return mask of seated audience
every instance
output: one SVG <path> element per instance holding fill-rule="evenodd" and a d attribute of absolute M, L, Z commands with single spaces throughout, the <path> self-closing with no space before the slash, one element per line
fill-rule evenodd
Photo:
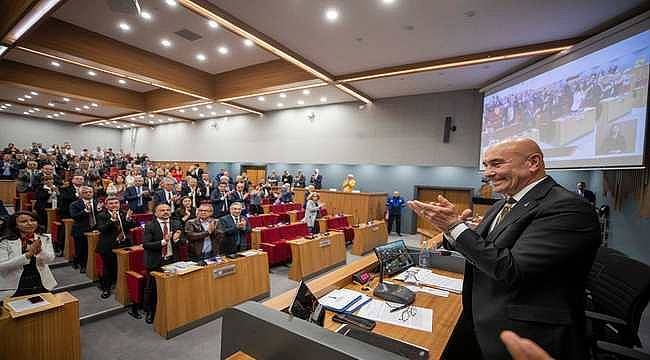
<path fill-rule="evenodd" d="M 106 190 L 107 196 L 112 197 L 122 198 L 127 188 L 125 181 L 125 177 L 119 174 L 115 176 L 115 180 L 110 184 L 108 186 Z"/>
<path fill-rule="evenodd" d="M 39 173 L 37 166 L 37 162 L 31 160 L 27 162 L 27 167 L 19 171 L 16 181 L 16 191 L 20 193 L 33 192 L 36 190 L 36 186 L 38 181 L 37 178 Z"/>
<path fill-rule="evenodd" d="M 0 163 L 0 180 L 15 180 L 18 175 L 18 169 L 14 160 L 11 153 L 4 152 L 3 159 Z"/>

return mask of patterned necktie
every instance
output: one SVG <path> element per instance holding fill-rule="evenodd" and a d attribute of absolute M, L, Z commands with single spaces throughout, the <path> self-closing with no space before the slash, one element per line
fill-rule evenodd
<path fill-rule="evenodd" d="M 505 204 L 495 220 L 495 223 L 494 228 L 506 217 L 516 203 L 517 201 L 513 198 L 511 197 L 506 200 L 506 204 Z"/>
<path fill-rule="evenodd" d="M 163 239 L 165 239 L 169 233 L 168 222 L 164 221 L 166 222 L 163 222 Z M 165 257 L 167 256 L 167 246 L 169 245 L 166 245 L 162 247 L 162 256 Z"/>
<path fill-rule="evenodd" d="M 89 224 L 91 228 L 95 226 L 96 224 L 95 214 L 94 211 L 94 207 L 91 201 L 90 204 L 89 202 L 91 212 L 90 215 Z"/>

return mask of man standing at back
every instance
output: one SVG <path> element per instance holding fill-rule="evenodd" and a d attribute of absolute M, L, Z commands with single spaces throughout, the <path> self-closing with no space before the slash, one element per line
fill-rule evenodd
<path fill-rule="evenodd" d="M 537 144 L 531 139 L 518 139 L 503 142 L 490 147 L 485 151 L 483 163 L 485 176 L 496 191 L 506 197 L 492 206 L 475 229 L 471 229 L 464 223 L 472 213 L 468 208 L 459 214 L 454 205 L 440 195 L 436 203 L 409 202 L 409 207 L 445 234 L 445 247 L 456 250 L 466 257 L 466 267 L 463 288 L 463 313 L 447 350 L 452 351 L 455 338 L 475 339 L 481 354 L 472 354 L 468 343 L 463 344 L 462 358 L 511 359 L 499 338 L 501 331 L 511 330 L 535 342 L 557 359 L 588 359 L 584 317 L 585 283 L 600 242 L 600 229 L 597 217 L 591 206 L 557 183 L 545 173 L 543 154 Z"/>

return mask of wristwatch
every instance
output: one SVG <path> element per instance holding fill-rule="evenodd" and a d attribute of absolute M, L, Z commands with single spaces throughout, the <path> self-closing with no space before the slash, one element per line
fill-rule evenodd
<path fill-rule="evenodd" d="M 449 225 L 446 231 L 444 232 L 447 234 L 451 234 L 451 231 L 456 227 L 459 225 L 464 223 L 464 221 L 460 220 L 458 220 Z"/>

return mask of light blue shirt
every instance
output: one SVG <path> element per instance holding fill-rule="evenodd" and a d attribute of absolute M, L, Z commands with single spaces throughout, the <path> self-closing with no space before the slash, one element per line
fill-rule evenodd
<path fill-rule="evenodd" d="M 203 254 L 208 253 L 212 251 L 212 244 L 210 236 L 208 235 L 204 240 L 203 244 L 202 251 Z M 202 227 L 204 231 L 208 230 L 209 221 L 205 221 L 199 220 Z"/>

